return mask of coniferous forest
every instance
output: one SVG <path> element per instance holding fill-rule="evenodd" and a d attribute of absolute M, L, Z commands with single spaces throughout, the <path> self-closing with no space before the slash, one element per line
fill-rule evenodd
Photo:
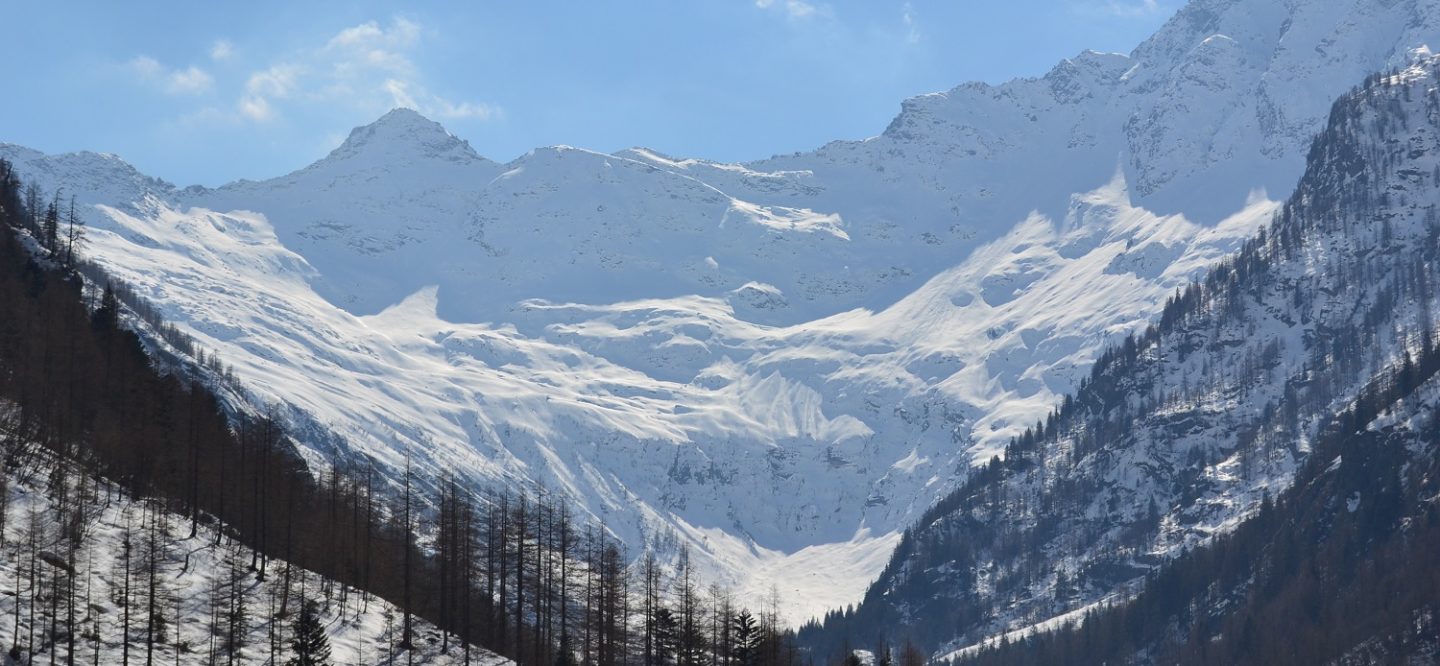
<path fill-rule="evenodd" d="M 761 0 L 721 8 L 669 2 L 665 14 L 421 4 L 386 18 L 300 3 L 286 10 L 18 6 L 1 48 L 22 98 L 1 104 L 0 210 L 0 666 L 220 664 L 227 666 L 732 666 L 1359 665 L 1440 663 L 1440 61 L 1440 0 L 1058 0 L 1066 20 L 1039 22 L 1012 7 L 1015 35 L 974 35 L 975 8 Z M 889 124 L 853 141 L 876 107 L 857 98 L 877 85 L 927 86 L 958 59 L 984 80 L 905 98 Z M 1131 52 L 1069 51 L 1044 73 L 1001 81 L 1057 47 L 1065 30 L 1136 44 Z M 744 162 L 722 154 L 749 149 L 754 119 L 802 124 L 752 139 L 816 140 L 816 147 Z M 551 134 L 601 142 L 659 128 L 666 150 L 516 145 Z M 662 22 L 643 39 L 613 39 Z"/>
<path fill-rule="evenodd" d="M 58 191 L 47 198 L 0 160 L 0 313 L 0 450 L 6 474 L 0 476 L 0 535 L 19 581 L 10 651 L 17 659 L 46 654 L 56 662 L 156 663 L 202 647 L 182 644 L 168 625 L 202 623 L 208 626 L 211 661 L 275 658 L 299 664 L 324 664 L 329 648 L 317 617 L 323 607 L 359 610 L 378 597 L 398 607 L 399 616 L 387 624 L 375 662 L 415 659 L 417 617 L 438 629 L 438 652 L 461 664 L 481 659 L 481 648 L 526 664 L 783 666 L 799 659 L 773 603 L 763 609 L 741 609 L 725 589 L 701 582 L 682 551 L 677 565 L 664 567 L 652 552 L 634 559 L 600 526 L 576 520 L 566 503 L 541 492 L 473 493 L 449 479 L 417 479 L 407 468 L 399 483 L 387 484 L 367 461 L 336 461 L 319 471 L 305 465 L 273 413 L 252 413 L 224 405 L 212 388 L 235 380 L 213 355 L 199 366 L 147 346 L 132 328 L 147 325 L 171 348 L 207 358 L 142 301 L 83 261 L 84 227 Z M 144 507 L 139 516 L 127 509 L 119 534 L 118 563 L 105 579 L 115 585 L 119 618 L 101 618 L 80 597 L 90 592 L 78 573 L 96 559 L 95 525 L 120 501 Z M 187 551 L 206 546 L 225 549 L 212 603 L 197 611 L 164 594 L 165 580 L 190 566 Z M 266 645 L 245 645 L 255 626 L 265 626 Z M 114 624 L 121 639 L 106 639 L 96 627 L 102 620 Z"/>
<path fill-rule="evenodd" d="M 1294 194 L 1241 249 L 1170 299 L 1153 326 L 1104 352 L 1076 392 L 933 507 L 905 534 L 886 572 L 859 607 L 836 611 L 799 631 L 802 643 L 823 653 L 863 640 L 870 626 L 908 626 L 929 651 L 958 634 L 964 638 L 957 662 L 986 664 L 1113 663 L 1311 663 L 1434 654 L 1440 647 L 1440 628 L 1434 620 L 1440 584 L 1433 570 L 1440 516 L 1436 511 L 1437 429 L 1434 389 L 1440 358 L 1433 308 L 1440 257 L 1440 216 L 1432 197 L 1440 170 L 1417 168 L 1436 146 L 1409 137 L 1440 119 L 1440 92 L 1428 84 L 1439 72 L 1432 63 L 1404 77 L 1396 70 L 1371 76 L 1334 105 L 1327 127 L 1311 144 L 1308 167 Z M 1300 460 L 1293 481 L 1264 496 L 1263 504 L 1233 531 L 1166 558 L 1150 552 L 1162 530 L 1179 533 L 1203 519 L 1206 499 L 1220 484 L 1270 478 Z M 996 599 L 1019 600 L 1020 627 L 1084 609 L 1056 627 L 997 643 Z M 1059 572 L 1032 564 L 1050 553 L 1073 554 L 1100 540 L 1108 544 L 1085 566 Z M 1110 491 L 1123 484 L 1127 471 L 1151 475 L 1160 480 L 1126 505 Z M 1293 339 L 1265 335 L 1267 330 L 1304 330 Z M 1301 352 L 1285 361 L 1287 343 Z"/>
<path fill-rule="evenodd" d="M 1274 501 L 1266 500 L 1256 515 L 1233 532 L 1158 569 L 1134 601 L 1087 613 L 1076 625 L 1010 642 L 997 643 L 955 662 L 988 666 L 1094 662 L 1125 663 L 1145 652 L 1151 662 L 1176 664 L 1375 663 L 1433 654 L 1440 646 L 1439 570 L 1434 565 L 1440 544 L 1440 456 L 1433 452 L 1440 435 L 1440 412 L 1425 413 L 1419 442 L 1414 437 L 1363 429 L 1378 413 L 1415 407 L 1416 389 L 1440 370 L 1440 352 L 1432 348 L 1411 365 L 1380 376 L 1352 408 L 1336 417 L 1316 444 L 1312 457 L 1291 488 Z M 1416 445 L 1429 450 L 1429 455 L 1409 456 L 1405 450 Z"/>

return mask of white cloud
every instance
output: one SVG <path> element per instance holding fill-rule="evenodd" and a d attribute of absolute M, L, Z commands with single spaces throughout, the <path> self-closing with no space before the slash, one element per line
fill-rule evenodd
<path fill-rule="evenodd" d="M 297 65 L 281 63 L 261 71 L 254 72 L 247 79 L 245 90 L 248 95 L 262 96 L 276 98 L 286 98 L 296 89 L 298 77 L 301 71 Z"/>
<path fill-rule="evenodd" d="M 156 60 L 148 56 L 137 56 L 126 65 L 143 79 L 150 79 L 159 76 L 163 70 L 163 66 Z"/>
<path fill-rule="evenodd" d="M 237 107 L 241 114 L 249 119 L 262 122 L 270 120 L 274 117 L 275 113 L 267 99 L 263 97 L 246 95 L 238 102 Z"/>
<path fill-rule="evenodd" d="M 911 45 L 918 44 L 921 40 L 921 35 L 917 18 L 912 5 L 910 2 L 905 2 L 902 6 L 902 21 L 906 30 L 905 43 Z"/>
<path fill-rule="evenodd" d="M 270 67 L 264 70 L 253 72 L 246 80 L 244 93 L 237 103 L 237 110 L 245 117 L 251 120 L 262 122 L 273 119 L 276 115 L 276 111 L 270 100 L 289 98 L 297 89 L 301 68 L 292 64 L 282 63 Z"/>
<path fill-rule="evenodd" d="M 329 40 L 325 47 L 330 50 L 351 48 L 374 49 L 380 48 L 397 49 L 408 48 L 419 41 L 421 30 L 418 24 L 402 17 L 396 17 L 388 28 L 383 28 L 374 20 L 342 30 Z"/>
<path fill-rule="evenodd" d="M 183 69 L 169 69 L 151 56 L 138 56 L 127 63 L 127 67 L 144 83 L 154 86 L 171 95 L 193 95 L 206 92 L 212 88 L 214 82 L 212 76 L 204 70 L 193 65 Z"/>
<path fill-rule="evenodd" d="M 386 23 L 370 21 L 344 28 L 315 42 L 313 46 L 279 54 L 266 65 L 252 67 L 247 73 L 222 82 L 222 92 L 233 102 L 216 106 L 211 99 L 201 108 L 181 114 L 182 126 L 275 121 L 291 109 L 342 106 L 377 114 L 400 105 L 437 118 L 486 121 L 504 117 L 501 107 L 480 101 L 451 99 L 431 90 L 413 57 L 423 46 L 425 30 L 415 21 L 397 17 Z M 173 69 L 149 56 L 139 56 L 124 64 L 134 78 L 169 95 L 195 95 L 212 91 L 218 84 L 209 72 L 196 65 Z M 207 51 L 211 60 L 236 62 L 244 53 L 228 40 L 216 39 Z"/>
<path fill-rule="evenodd" d="M 271 120 L 280 114 L 282 103 L 313 103 L 345 104 L 375 112 L 396 106 L 404 106 L 435 117 L 487 120 L 503 116 L 499 107 L 481 102 L 453 101 L 429 91 L 423 82 L 424 77 L 410 55 L 422 45 L 423 30 L 419 24 L 404 18 L 397 18 L 386 24 L 370 21 L 342 29 L 326 40 L 323 46 L 290 54 L 283 63 L 251 73 L 236 107 L 244 117 L 257 121 Z"/>
<path fill-rule="evenodd" d="M 793 19 L 806 19 L 821 13 L 821 9 L 812 3 L 801 0 L 755 0 L 755 5 L 762 9 L 776 9 L 783 10 L 787 16 Z"/>
<path fill-rule="evenodd" d="M 166 82 L 167 90 L 175 94 L 196 94 L 210 89 L 213 84 L 213 79 L 210 74 L 196 66 L 191 66 L 184 70 L 178 70 L 170 74 Z"/>
<path fill-rule="evenodd" d="M 360 25 L 345 29 L 330 39 L 326 48 L 338 48 L 370 41 L 383 36 L 383 32 L 375 21 L 370 21 Z"/>
<path fill-rule="evenodd" d="M 391 97 L 392 105 L 397 107 L 414 108 L 418 106 L 414 99 L 409 92 L 409 86 L 405 82 L 393 79 L 390 79 L 385 82 L 384 87 L 386 91 Z"/>
<path fill-rule="evenodd" d="M 502 110 L 490 104 L 466 102 L 455 103 L 440 96 L 429 93 L 423 90 L 412 90 L 411 84 L 395 79 L 388 79 L 383 86 L 391 98 L 391 106 L 415 109 L 423 114 L 443 119 L 467 119 L 490 120 L 502 117 Z"/>
<path fill-rule="evenodd" d="M 210 51 L 210 56 L 213 61 L 222 61 L 227 60 L 234 56 L 234 47 L 230 41 L 223 39 L 218 39 L 212 45 Z"/>

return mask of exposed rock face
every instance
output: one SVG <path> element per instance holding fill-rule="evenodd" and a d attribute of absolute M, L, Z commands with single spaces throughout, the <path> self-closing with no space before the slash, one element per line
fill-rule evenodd
<path fill-rule="evenodd" d="M 1310 135 L 1320 129 L 1333 99 L 1369 72 L 1409 61 L 1411 51 L 1440 34 L 1440 12 L 1428 2 L 1196 0 L 1131 55 L 1082 53 L 1042 77 L 993 86 L 972 84 L 906 101 L 894 122 L 875 138 L 740 165 L 676 159 L 639 148 L 607 155 L 568 147 L 542 148 L 503 166 L 485 159 L 434 123 L 402 109 L 356 131 L 329 156 L 300 171 L 267 181 L 182 189 L 144 177 L 111 156 L 46 156 L 13 146 L 0 147 L 29 176 L 95 204 L 89 255 L 147 295 L 177 324 L 232 363 L 260 400 L 285 402 L 320 454 L 336 448 L 395 464 L 408 449 L 431 471 L 454 470 L 478 482 L 540 483 L 569 495 L 638 550 L 646 538 L 691 545 L 716 571 L 753 582 L 755 593 L 802 572 L 841 571 L 841 576 L 801 578 L 793 619 L 857 598 L 906 524 L 1073 387 L 1105 343 L 1146 325 L 1163 300 L 1262 223 L 1299 176 Z"/>

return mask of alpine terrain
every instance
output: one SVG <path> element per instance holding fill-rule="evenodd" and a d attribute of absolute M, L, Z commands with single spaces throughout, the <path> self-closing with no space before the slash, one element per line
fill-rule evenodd
<path fill-rule="evenodd" d="M 284 431 L 302 470 L 373 470 L 376 496 L 404 496 L 403 554 L 447 556 L 446 503 L 418 503 L 436 530 L 411 539 L 410 493 L 512 492 L 592 527 L 597 545 L 583 570 L 603 577 L 611 541 L 621 560 L 733 588 L 737 602 L 774 609 L 766 630 L 816 620 L 797 635 L 812 659 L 854 658 L 883 634 L 933 658 L 1000 658 L 989 649 L 1142 598 L 1150 580 L 1275 510 L 1371 510 L 1367 492 L 1302 501 L 1295 479 L 1318 479 L 1316 452 L 1350 475 L 1356 436 L 1405 462 L 1385 488 L 1406 520 L 1425 514 L 1434 450 L 1430 426 L 1440 145 L 1432 45 L 1440 43 L 1440 4 L 1426 0 L 1192 0 L 1130 54 L 1082 52 L 1041 76 L 912 97 L 878 136 L 745 163 L 721 163 L 638 148 L 609 153 L 552 145 L 500 165 L 413 109 L 393 109 L 306 168 L 267 180 L 183 187 L 145 175 L 113 154 L 51 154 L 0 143 L 16 177 L 61 204 L 74 196 L 84 262 L 56 258 L 39 225 L 20 233 L 39 257 L 73 269 L 87 294 L 111 285 L 156 367 L 197 380 L 237 423 L 258 417 Z M 570 654 L 568 624 L 552 636 L 519 582 L 519 598 L 484 593 L 516 631 L 487 646 L 526 664 Z M 1166 662 L 1191 639 L 1180 619 L 1111 652 L 1112 658 Z M 1194 593 L 1221 616 L 1245 605 L 1260 574 Z M 502 551 L 547 558 L 521 499 L 516 543 L 492 532 Z M 445 631 L 460 625 L 450 599 L 425 618 Z M 407 607 L 394 586 L 380 596 Z M 517 634 L 534 626 L 533 648 Z"/>
<path fill-rule="evenodd" d="M 1109 623 L 1132 642 L 1112 656 L 1164 663 L 1325 663 L 1391 631 L 1417 631 L 1426 641 L 1401 640 L 1405 648 L 1435 657 L 1436 587 L 1427 574 L 1406 578 L 1427 561 L 1437 524 L 1432 471 L 1440 461 L 1435 425 L 1437 268 L 1440 264 L 1440 59 L 1431 58 L 1399 71 L 1372 77 L 1336 103 L 1324 130 L 1314 140 L 1300 185 L 1276 216 L 1238 251 L 1169 300 L 1155 324 L 1106 351 L 1075 393 L 917 521 L 860 607 L 808 630 L 820 641 L 864 636 L 868 627 L 903 627 L 918 640 L 962 661 L 997 645 L 993 637 L 1016 639 L 1073 621 L 1101 625 L 1098 612 L 1152 586 L 1131 619 Z M 1325 614 L 1337 592 L 1357 608 L 1379 604 L 1390 614 L 1365 622 Z M 1288 624 L 1284 639 L 1235 635 L 1262 618 Z M 1391 561 L 1392 571 L 1355 561 L 1359 553 L 1387 548 L 1411 553 Z M 1241 533 L 1200 554 L 1180 558 L 1253 517 Z M 1385 592 L 1349 586 L 1369 576 Z M 1382 651 L 1368 658 L 1390 663 L 1399 655 Z"/>

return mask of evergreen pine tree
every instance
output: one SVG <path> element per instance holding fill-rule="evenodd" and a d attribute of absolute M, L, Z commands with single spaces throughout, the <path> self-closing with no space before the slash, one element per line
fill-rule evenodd
<path fill-rule="evenodd" d="M 41 226 L 41 242 L 44 247 L 54 252 L 58 251 L 59 245 L 60 201 L 61 191 L 57 190 L 53 199 L 46 209 Z"/>
<path fill-rule="evenodd" d="M 294 656 L 287 662 L 288 666 L 328 666 L 330 662 L 331 650 L 326 632 L 319 620 L 319 611 L 317 602 L 311 601 L 306 603 L 299 616 L 294 629 L 295 635 L 292 645 Z"/>
<path fill-rule="evenodd" d="M 734 662 L 736 666 L 756 666 L 759 659 L 760 629 L 756 620 L 748 610 L 741 610 L 734 618 L 732 622 L 732 633 L 734 644 Z"/>

